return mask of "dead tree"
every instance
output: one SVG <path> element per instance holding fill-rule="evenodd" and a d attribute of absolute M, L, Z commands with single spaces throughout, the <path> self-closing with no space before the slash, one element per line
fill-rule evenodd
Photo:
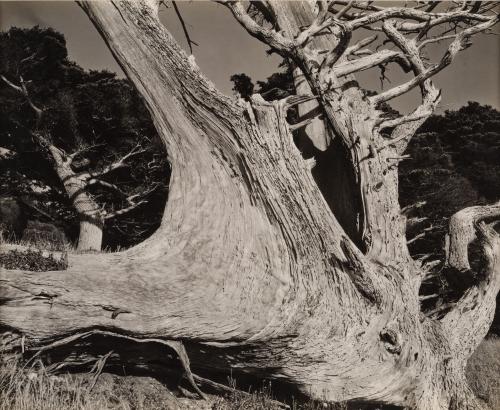
<path fill-rule="evenodd" d="M 125 155 L 116 159 L 102 169 L 93 171 L 83 170 L 80 165 L 75 171 L 74 161 L 87 151 L 93 148 L 89 145 L 83 146 L 79 149 L 69 154 L 52 142 L 48 131 L 44 129 L 41 125 L 44 114 L 44 109 L 35 104 L 29 93 L 27 83 L 20 77 L 18 86 L 2 75 L 0 77 L 3 82 L 25 99 L 36 117 L 35 127 L 31 134 L 35 142 L 46 153 L 66 193 L 79 217 L 79 231 L 77 251 L 101 250 L 103 235 L 103 228 L 106 221 L 129 212 L 147 202 L 146 196 L 151 190 L 146 188 L 141 192 L 128 195 L 115 184 L 105 181 L 103 177 L 118 169 L 126 167 L 128 159 L 146 152 L 139 144 Z M 121 198 L 126 205 L 120 209 L 108 209 L 97 201 L 89 190 L 97 185 L 101 188 L 110 190 Z"/>
<path fill-rule="evenodd" d="M 464 372 L 467 359 L 485 336 L 492 320 L 500 281 L 500 238 L 489 224 L 499 214 L 488 206 L 471 208 L 452 217 L 450 232 L 455 232 L 461 226 L 474 227 L 474 235 L 482 242 L 488 263 L 484 280 L 467 292 L 446 315 L 432 320 L 421 313 L 418 290 L 427 271 L 410 257 L 406 243 L 405 218 L 398 204 L 397 166 L 413 133 L 437 107 L 441 94 L 430 78 L 450 64 L 459 51 L 467 47 L 473 35 L 488 30 L 499 20 L 490 2 L 426 3 L 411 7 L 385 7 L 365 2 L 319 1 L 314 9 L 310 2 L 263 1 L 260 6 L 275 20 L 270 28 L 260 24 L 237 2 L 224 3 L 250 33 L 292 61 L 302 72 L 312 92 L 266 103 L 258 94 L 248 103 L 221 95 L 184 53 L 158 19 L 157 1 L 80 2 L 146 103 L 172 163 L 169 197 L 160 229 L 144 243 L 121 253 L 71 256 L 67 272 L 2 271 L 2 299 L 0 325 L 9 330 L 5 335 L 5 349 L 55 350 L 93 335 L 115 339 L 114 347 L 125 342 L 169 347 L 177 351 L 184 363 L 199 372 L 224 371 L 286 381 L 313 398 L 328 401 L 352 400 L 388 403 L 419 409 L 474 409 L 483 407 L 467 385 Z M 361 201 L 343 209 L 359 232 L 348 235 L 327 203 L 311 174 L 312 162 L 304 160 L 294 143 L 286 115 L 288 108 L 315 99 L 327 123 L 325 128 L 346 152 Z M 408 81 L 370 97 L 355 80 L 358 72 L 389 63 L 397 63 L 414 74 Z M 416 88 L 421 90 L 422 102 L 411 114 L 386 119 L 379 105 Z M 450 40 L 442 59 L 428 63 L 422 56 L 429 43 Z M 374 31 L 382 41 L 377 49 L 368 47 L 376 42 L 372 36 L 353 43 L 352 34 L 362 29 Z M 465 249 L 472 235 L 450 234 L 450 249 Z M 69 363 L 79 357 L 75 353 L 66 358 Z"/>

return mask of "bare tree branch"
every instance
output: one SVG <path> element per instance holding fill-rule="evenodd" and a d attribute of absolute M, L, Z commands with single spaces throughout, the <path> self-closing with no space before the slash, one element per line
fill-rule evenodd
<path fill-rule="evenodd" d="M 125 198 L 127 197 L 127 194 L 123 191 L 116 185 L 100 179 L 94 178 L 93 178 L 88 181 L 88 186 L 95 185 L 99 185 L 102 187 L 112 190 L 112 191 L 116 192 Z"/>
<path fill-rule="evenodd" d="M 230 9 L 234 16 L 246 29 L 251 35 L 267 44 L 281 53 L 287 54 L 294 48 L 294 41 L 286 38 L 274 30 L 266 28 L 256 23 L 248 14 L 241 3 L 236 1 L 230 1 L 226 2 L 219 2 Z"/>
<path fill-rule="evenodd" d="M 468 255 L 468 245 L 476 238 L 477 224 L 482 221 L 496 218 L 500 218 L 500 201 L 492 205 L 484 206 L 477 206 L 466 208 L 454 214 L 451 218 L 449 224 L 449 236 L 447 250 L 447 264 L 452 267 L 460 271 L 466 271 L 471 270 Z"/>
<path fill-rule="evenodd" d="M 9 159 L 15 156 L 16 154 L 15 152 L 9 149 L 2 147 L 0 147 L 0 160 Z"/>
<path fill-rule="evenodd" d="M 379 126 L 379 130 L 396 127 L 396 126 L 419 120 L 428 118 L 434 111 L 429 107 L 423 107 L 422 109 L 414 111 L 414 112 L 408 115 L 402 116 L 395 119 L 383 121 Z M 392 145 L 406 137 L 404 135 L 402 139 L 395 138 L 382 146 L 383 149 L 387 146 Z"/>
<path fill-rule="evenodd" d="M 93 172 L 88 173 L 88 178 L 94 178 L 102 176 L 107 174 L 117 169 L 122 168 L 127 166 L 126 161 L 132 157 L 146 152 L 146 150 L 142 149 L 140 145 L 138 145 L 132 149 L 132 150 L 117 161 L 113 162 L 113 163 L 106 166 L 99 171 Z"/>
<path fill-rule="evenodd" d="M 354 8 L 366 11 L 379 11 L 383 10 L 383 7 L 379 7 L 371 4 L 373 2 L 357 1 L 339 1 L 335 0 L 330 6 L 331 11 L 337 4 L 346 6 L 350 4 L 352 8 Z"/>
<path fill-rule="evenodd" d="M 420 208 L 426 205 L 426 201 L 419 201 L 419 202 L 406 206 L 405 207 L 401 209 L 401 214 L 406 215 L 407 215 L 414 211 L 415 210 Z"/>
<path fill-rule="evenodd" d="M 418 46 L 418 48 L 419 50 L 423 48 L 429 44 L 438 42 L 443 41 L 449 39 L 454 39 L 456 36 L 456 34 L 451 34 L 453 35 L 448 35 L 436 37 L 431 38 L 421 42 Z"/>
<path fill-rule="evenodd" d="M 400 60 L 404 58 L 403 54 L 397 51 L 383 50 L 374 54 L 351 61 L 347 61 L 340 65 L 334 67 L 335 74 L 339 77 L 344 76 L 369 69 L 380 65 L 386 63 L 393 61 Z"/>
<path fill-rule="evenodd" d="M 27 89 L 26 84 L 22 77 L 20 77 L 20 86 L 18 86 L 9 81 L 5 76 L 1 75 L 0 74 L 0 78 L 8 85 L 13 89 L 25 97 L 26 100 L 35 113 L 37 121 L 37 129 L 40 124 L 41 118 L 44 111 L 37 106 L 36 106 L 30 97 L 29 93 Z"/>
<path fill-rule="evenodd" d="M 353 6 L 355 2 L 351 0 L 345 6 L 345 7 L 340 10 L 335 16 L 338 20 L 339 19 L 345 15 Z"/>
<path fill-rule="evenodd" d="M 113 212 L 107 212 L 104 216 L 104 220 L 108 220 L 127 213 L 148 202 L 146 200 L 142 200 L 140 201 L 135 203 L 133 202 L 127 207 L 121 209 Z"/>
<path fill-rule="evenodd" d="M 413 8 L 391 7 L 362 17 L 346 24 L 353 30 L 358 28 L 367 26 L 381 21 L 385 21 L 392 18 L 411 19 L 419 21 L 420 23 L 403 22 L 398 24 L 398 29 L 404 31 L 413 31 L 427 27 L 433 27 L 437 25 L 456 20 L 473 20 L 481 22 L 487 22 L 490 18 L 481 14 L 475 14 L 462 11 L 438 13 L 431 13 Z"/>
<path fill-rule="evenodd" d="M 346 56 L 353 54 L 354 54 L 364 47 L 372 43 L 377 40 L 378 36 L 376 35 L 372 35 L 374 36 L 367 37 L 359 41 L 355 44 L 352 46 L 347 48 L 345 53 L 343 54 Z"/>
<path fill-rule="evenodd" d="M 193 50 L 192 45 L 194 45 L 198 46 L 199 44 L 195 42 L 191 39 L 185 22 L 179 9 L 176 1 L 172 1 L 173 7 L 178 17 L 182 27 L 185 36 L 190 50 L 190 53 L 193 54 Z"/>
<path fill-rule="evenodd" d="M 0 78 L 9 86 L 16 91 L 22 94 L 23 93 L 23 89 L 19 86 L 16 85 L 7 79 L 5 76 L 1 75 L 0 74 Z"/>
<path fill-rule="evenodd" d="M 83 147 L 72 153 L 67 156 L 73 161 L 78 155 L 79 155 L 85 152 L 90 151 L 95 148 L 98 147 L 105 145 L 101 143 L 102 144 L 95 144 Z"/>
<path fill-rule="evenodd" d="M 456 304 L 451 311 L 447 313 L 441 321 L 444 329 L 449 335 L 449 340 L 456 351 L 470 354 L 478 343 L 486 336 L 491 321 L 495 313 L 495 302 L 500 286 L 500 236 L 493 228 L 484 222 L 480 222 L 475 225 L 478 236 L 483 246 L 484 253 L 487 260 L 486 273 L 479 284 L 469 289 Z M 468 220 L 478 217 L 478 207 L 470 211 L 464 210 Z M 500 210 L 500 202 L 488 208 Z"/>

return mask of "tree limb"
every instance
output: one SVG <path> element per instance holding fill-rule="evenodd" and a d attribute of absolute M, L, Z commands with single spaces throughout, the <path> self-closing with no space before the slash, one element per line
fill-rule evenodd
<path fill-rule="evenodd" d="M 190 50 L 190 53 L 193 54 L 193 50 L 192 45 L 194 45 L 198 46 L 198 43 L 194 42 L 190 37 L 187 28 L 186 24 L 179 9 L 176 1 L 172 1 L 173 7 L 178 17 L 182 27 L 185 36 Z"/>
<path fill-rule="evenodd" d="M 15 156 L 16 154 L 17 153 L 9 149 L 2 147 L 0 147 L 0 160 L 9 159 Z"/>
<path fill-rule="evenodd" d="M 117 169 L 122 168 L 127 166 L 126 161 L 132 157 L 146 152 L 146 150 L 142 149 L 140 145 L 138 145 L 132 149 L 132 150 L 117 161 L 104 167 L 101 171 L 89 172 L 87 176 L 89 178 L 94 178 L 103 176 Z"/>
<path fill-rule="evenodd" d="M 111 190 L 116 192 L 122 196 L 126 198 L 127 194 L 120 189 L 117 185 L 95 178 L 93 178 L 88 181 L 88 185 L 100 185 L 100 186 Z"/>
<path fill-rule="evenodd" d="M 348 61 L 334 68 L 335 74 L 340 77 L 340 76 L 344 76 L 369 69 L 380 65 L 389 62 L 403 59 L 404 55 L 397 51 L 387 50 L 383 50 L 374 54 L 351 61 Z"/>
<path fill-rule="evenodd" d="M 141 200 L 141 201 L 134 203 L 132 203 L 127 207 L 111 212 L 106 212 L 104 216 L 105 221 L 106 220 L 114 218 L 117 216 L 122 215 L 128 213 L 143 204 L 147 203 L 147 200 Z"/>
<path fill-rule="evenodd" d="M 468 246 L 476 239 L 477 223 L 495 218 L 500 218 L 500 201 L 492 205 L 482 206 L 477 206 L 466 208 L 456 213 L 450 218 L 449 227 L 449 237 L 447 251 L 447 265 L 456 269 L 462 272 L 471 270 L 468 258 Z"/>
<path fill-rule="evenodd" d="M 354 45 L 347 48 L 345 53 L 343 54 L 346 56 L 350 56 L 348 55 L 354 54 L 362 48 L 372 43 L 377 40 L 378 36 L 379 35 L 372 35 L 374 36 L 367 37 L 359 41 L 355 44 Z"/>
<path fill-rule="evenodd" d="M 362 27 L 393 18 L 408 19 L 418 20 L 421 23 L 413 23 L 403 22 L 398 25 L 398 29 L 404 31 L 413 31 L 425 27 L 431 27 L 451 21 L 456 20 L 473 20 L 483 22 L 487 22 L 490 18 L 480 14 L 475 14 L 462 11 L 438 13 L 433 13 L 415 9 L 416 8 L 391 7 L 362 17 L 349 22 L 347 26 L 353 30 Z"/>
<path fill-rule="evenodd" d="M 352 0 L 351 0 L 334 16 L 338 19 L 339 19 L 345 15 L 353 6 L 355 2 Z"/>
<path fill-rule="evenodd" d="M 419 201 L 419 202 L 406 206 L 400 210 L 403 215 L 407 215 L 414 211 L 416 209 L 418 209 L 426 205 L 426 201 Z"/>
<path fill-rule="evenodd" d="M 68 155 L 68 157 L 72 160 L 84 152 L 90 151 L 91 150 L 97 147 L 103 146 L 106 144 L 100 143 L 102 144 L 97 144 L 91 145 L 81 148 L 74 152 Z"/>
<path fill-rule="evenodd" d="M 37 121 L 37 128 L 39 127 L 41 119 L 43 112 L 44 111 L 34 104 L 30 96 L 25 83 L 22 77 L 20 77 L 20 86 L 18 86 L 9 81 L 5 76 L 1 75 L 0 74 L 0 78 L 8 85 L 23 96 L 24 96 L 26 100 L 35 113 Z"/>
<path fill-rule="evenodd" d="M 412 122 L 423 119 L 427 119 L 434 111 L 430 108 L 426 107 L 422 107 L 422 109 L 415 111 L 409 115 L 401 116 L 395 119 L 383 121 L 378 127 L 379 130 L 396 127 L 396 126 L 407 123 Z M 396 138 L 393 140 L 388 142 L 381 147 L 384 148 L 389 145 L 392 145 L 401 140 Z M 400 139 L 406 138 L 406 136 L 402 138 Z"/>
<path fill-rule="evenodd" d="M 472 353 L 479 342 L 486 336 L 495 312 L 496 297 L 500 288 L 500 235 L 490 226 L 484 222 L 479 222 L 475 226 L 479 238 L 482 244 L 487 263 L 485 275 L 479 284 L 467 290 L 451 311 L 447 313 L 441 321 L 451 345 L 455 352 L 464 354 L 467 358 Z M 466 212 L 470 218 L 474 219 L 474 214 L 480 210 Z M 499 202 L 491 208 L 497 208 L 497 213 L 500 206 Z"/>
<path fill-rule="evenodd" d="M 229 1 L 227 2 L 219 2 L 227 7 L 228 7 L 240 24 L 242 24 L 251 35 L 262 41 L 278 51 L 279 52 L 286 55 L 294 48 L 294 41 L 286 38 L 274 30 L 266 28 L 258 24 L 248 14 L 241 3 L 237 1 Z"/>
<path fill-rule="evenodd" d="M 376 96 L 372 97 L 373 103 L 378 103 L 390 100 L 406 93 L 436 74 L 449 65 L 460 51 L 468 47 L 467 42 L 470 36 L 476 34 L 489 28 L 495 24 L 500 20 L 498 16 L 496 18 L 492 18 L 485 22 L 464 30 L 456 36 L 454 41 L 450 45 L 438 64 L 432 66 L 426 70 L 422 71 L 420 67 L 418 75 L 411 80 L 401 85 Z M 397 31 L 393 25 L 387 22 L 384 26 L 384 30 L 395 39 L 402 38 L 402 34 L 398 36 Z M 396 40 L 398 44 L 408 48 L 410 42 L 406 38 L 404 42 Z M 416 61 L 416 55 L 419 59 L 419 54 L 413 55 L 415 53 L 412 52 L 410 60 Z M 414 67 L 418 68 L 420 64 L 413 63 Z"/>

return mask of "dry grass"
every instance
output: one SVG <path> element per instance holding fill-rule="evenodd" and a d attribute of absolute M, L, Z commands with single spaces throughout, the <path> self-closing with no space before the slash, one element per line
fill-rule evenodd
<path fill-rule="evenodd" d="M 87 410 L 110 409 L 131 409 L 118 398 L 113 403 L 108 396 L 91 392 L 89 383 L 81 379 L 69 377 L 58 377 L 48 374 L 42 367 L 37 370 L 21 368 L 16 360 L 9 360 L 0 366 L 0 410 Z"/>
<path fill-rule="evenodd" d="M 491 337 L 484 340 L 468 362 L 467 369 L 467 376 L 469 383 L 478 397 L 485 401 L 489 405 L 491 409 L 500 409 L 500 337 Z"/>
<path fill-rule="evenodd" d="M 182 389 L 171 391 L 167 389 L 165 385 L 150 377 L 119 376 L 102 373 L 94 385 L 95 374 L 65 375 L 55 376 L 39 362 L 26 368 L 21 367 L 18 361 L 13 359 L 8 360 L 4 359 L 0 365 L 0 410 L 170 410 L 283 410 L 273 399 L 269 388 L 249 394 L 241 394 L 237 390 L 223 397 L 210 395 L 206 402 L 190 397 L 189 393 Z M 493 409 L 500 409 L 500 384 L 498 378 L 500 371 L 500 338 L 491 338 L 484 341 L 468 364 L 468 375 L 469 381 L 475 392 Z M 293 403 L 290 410 L 344 410 L 357 408 L 346 404 L 326 405 L 319 403 Z"/>
<path fill-rule="evenodd" d="M 222 396 L 208 395 L 208 401 L 202 401 L 182 388 L 171 392 L 161 383 L 149 377 L 118 376 L 105 373 L 101 374 L 95 383 L 95 374 L 65 375 L 54 376 L 39 362 L 24 369 L 17 360 L 12 359 L 8 360 L 4 359 L 0 365 L 0 410 L 151 410 L 281 410 L 285 408 L 272 399 L 270 390 L 266 389 L 250 394 L 241 393 L 236 390 L 232 393 Z M 344 405 L 327 405 L 312 403 L 292 404 L 291 410 L 344 410 L 348 408 Z"/>
<path fill-rule="evenodd" d="M 59 258 L 55 257 L 53 253 L 45 254 L 40 250 L 35 250 L 29 249 L 21 251 L 15 249 L 4 253 L 0 253 L 0 266 L 7 269 L 16 269 L 34 271 L 40 271 L 63 270 L 67 269 L 67 257 L 63 255 L 63 257 Z"/>

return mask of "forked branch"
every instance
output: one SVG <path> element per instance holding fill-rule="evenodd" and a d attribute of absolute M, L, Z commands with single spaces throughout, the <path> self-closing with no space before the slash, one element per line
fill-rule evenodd
<path fill-rule="evenodd" d="M 0 74 L 0 78 L 10 87 L 24 97 L 34 112 L 36 116 L 36 128 L 38 128 L 40 124 L 43 113 L 43 110 L 36 105 L 34 103 L 30 96 L 25 82 L 23 78 L 24 77 L 20 77 L 20 86 L 16 85 L 10 81 L 4 76 Z"/>
<path fill-rule="evenodd" d="M 140 146 L 141 145 L 136 145 L 132 150 L 116 161 L 106 166 L 98 171 L 88 173 L 87 178 L 96 178 L 101 177 L 114 171 L 118 169 L 126 167 L 127 165 L 126 161 L 131 158 L 147 151 Z"/>
<path fill-rule="evenodd" d="M 291 40 L 286 38 L 275 30 L 263 27 L 264 26 L 258 24 L 246 11 L 242 3 L 237 1 L 222 2 L 221 3 L 228 7 L 241 25 L 245 27 L 250 34 L 284 55 L 286 55 L 291 52 L 294 46 L 294 42 Z"/>
<path fill-rule="evenodd" d="M 491 223 L 479 222 L 474 225 L 478 237 L 482 245 L 487 264 L 484 276 L 479 284 L 469 289 L 451 310 L 442 320 L 443 325 L 454 350 L 458 353 L 463 352 L 466 356 L 470 355 L 487 333 L 495 312 L 496 298 L 500 288 L 500 236 Z M 460 212 L 460 215 L 469 220 L 477 220 L 485 211 L 495 213 L 496 219 L 500 217 L 500 206 L 498 203 L 486 210 L 475 207 Z M 467 241 L 467 230 L 460 241 L 464 245 Z M 465 247 L 461 250 L 467 252 Z"/>
<path fill-rule="evenodd" d="M 440 61 L 421 72 L 412 79 L 404 83 L 385 92 L 372 97 L 373 104 L 375 104 L 387 101 L 402 95 L 410 91 L 417 86 L 423 83 L 428 79 L 438 73 L 450 64 L 459 52 L 470 45 L 468 42 L 471 36 L 478 33 L 486 30 L 500 21 L 498 16 L 494 18 L 487 18 L 487 21 L 464 30 L 458 34 L 456 36 L 454 40 L 449 46 Z M 390 25 L 386 24 L 384 28 L 387 30 Z M 411 40 L 405 39 L 405 43 L 409 43 Z"/>

